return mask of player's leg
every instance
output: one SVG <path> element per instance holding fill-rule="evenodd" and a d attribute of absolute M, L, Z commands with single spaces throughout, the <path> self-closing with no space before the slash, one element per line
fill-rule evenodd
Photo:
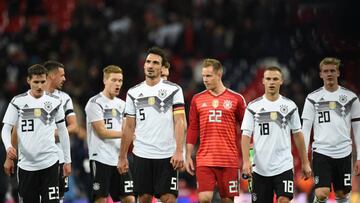
<path fill-rule="evenodd" d="M 230 203 L 234 201 L 234 197 L 239 195 L 239 173 L 240 173 L 238 168 L 217 168 L 216 170 L 217 184 L 218 186 L 221 199 L 221 202 L 226 203 Z"/>
<path fill-rule="evenodd" d="M 159 159 L 153 160 L 154 188 L 154 193 L 155 197 L 160 198 L 161 202 L 172 203 L 176 203 L 176 199 L 178 195 L 178 171 L 173 169 L 173 168 L 170 162 L 170 158 L 165 158 L 167 159 Z"/>
<path fill-rule="evenodd" d="M 334 159 L 333 169 L 334 171 L 334 176 L 333 181 L 334 189 L 336 197 L 336 202 L 339 203 L 348 203 L 349 201 L 349 193 L 351 190 L 351 181 L 352 173 L 351 175 L 352 170 L 351 157 L 351 153 L 350 155 L 344 158 L 338 159 Z"/>
<path fill-rule="evenodd" d="M 273 203 L 274 192 L 274 188 L 272 184 L 272 181 L 273 177 L 268 177 L 262 176 L 254 172 L 253 171 L 252 186 L 253 188 L 251 196 L 252 198 L 252 202 L 255 203 Z"/>
<path fill-rule="evenodd" d="M 121 200 L 122 203 L 133 203 L 135 202 L 135 198 L 133 194 L 133 182 L 130 170 L 125 174 L 120 175 L 118 171 L 117 170 L 116 166 L 114 166 L 113 169 L 111 181 L 110 186 L 110 194 L 114 202 L 118 202 Z"/>
<path fill-rule="evenodd" d="M 294 188 L 293 173 L 292 169 L 289 170 L 284 172 L 278 175 L 274 176 L 273 180 L 273 184 L 275 187 L 275 192 L 277 196 L 277 202 L 280 203 L 289 203 L 293 198 Z"/>
<path fill-rule="evenodd" d="M 151 203 L 153 196 L 154 192 L 153 185 L 153 168 L 151 167 L 152 163 L 150 159 L 142 158 L 135 155 L 133 155 L 133 170 L 132 172 L 133 178 L 134 194 L 138 196 L 138 199 L 139 203 Z"/>
<path fill-rule="evenodd" d="M 213 193 L 216 183 L 216 176 L 215 169 L 212 167 L 198 166 L 200 167 L 196 167 L 196 177 L 198 185 L 197 186 L 199 200 L 201 203 L 206 202 L 211 202 L 214 192 Z"/>
<path fill-rule="evenodd" d="M 18 184 L 19 198 L 19 202 L 40 202 L 40 178 L 37 171 L 27 171 L 20 168 L 18 168 L 17 171 Z"/>
<path fill-rule="evenodd" d="M 63 173 L 63 169 L 64 163 L 60 163 L 62 164 L 59 164 L 59 195 L 60 201 L 63 200 L 65 192 L 67 192 L 69 190 L 68 183 L 68 177 L 64 177 Z"/>
<path fill-rule="evenodd" d="M 332 177 L 331 158 L 321 154 L 314 152 L 313 153 L 313 161 L 312 159 L 314 178 L 315 188 L 315 192 L 314 203 L 319 203 L 326 202 L 327 199 L 330 193 L 331 183 Z"/>
<path fill-rule="evenodd" d="M 58 203 L 59 201 L 59 183 L 58 179 L 59 175 L 59 164 L 57 161 L 55 164 L 47 168 L 43 169 L 37 172 L 40 174 L 41 186 L 40 184 L 41 192 L 41 202 L 44 203 Z"/>
<path fill-rule="evenodd" d="M 106 203 L 108 195 L 109 195 L 109 190 L 111 178 L 112 176 L 110 175 L 112 170 L 111 166 L 106 165 L 101 163 L 97 161 L 92 160 L 90 161 L 92 180 L 92 184 L 93 182 L 92 189 L 92 201 L 98 203 Z"/>

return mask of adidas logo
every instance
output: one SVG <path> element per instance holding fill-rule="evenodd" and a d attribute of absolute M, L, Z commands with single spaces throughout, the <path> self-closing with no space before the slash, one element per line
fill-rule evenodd
<path fill-rule="evenodd" d="M 324 98 L 322 98 L 318 101 L 324 101 Z"/>
<path fill-rule="evenodd" d="M 138 97 L 143 97 L 143 94 L 141 92 Z"/>
<path fill-rule="evenodd" d="M 26 103 L 24 107 L 24 108 L 28 108 L 29 107 Z"/>
<path fill-rule="evenodd" d="M 203 107 L 207 107 L 207 104 L 205 102 L 200 106 Z"/>
<path fill-rule="evenodd" d="M 261 107 L 260 112 L 265 112 L 266 111 L 263 107 L 262 109 Z"/>

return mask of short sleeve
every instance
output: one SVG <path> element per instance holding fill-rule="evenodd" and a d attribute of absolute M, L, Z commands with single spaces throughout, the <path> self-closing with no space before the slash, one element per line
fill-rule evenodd
<path fill-rule="evenodd" d="M 129 93 L 128 91 L 126 98 L 125 109 L 125 115 L 131 116 L 134 117 L 136 116 L 136 110 L 134 102 L 134 97 L 132 97 Z"/>
<path fill-rule="evenodd" d="M 91 123 L 97 121 L 102 120 L 104 119 L 103 112 L 101 107 L 98 103 L 94 102 L 89 102 L 86 107 L 85 110 L 88 121 L 89 122 Z"/>
<path fill-rule="evenodd" d="M 246 108 L 244 115 L 243 121 L 241 126 L 241 130 L 244 131 L 248 132 L 251 134 L 247 136 L 251 136 L 254 130 L 254 116 L 250 109 L 248 108 L 250 107 Z"/>
<path fill-rule="evenodd" d="M 308 97 L 307 97 L 305 101 L 305 102 L 302 114 L 302 119 L 306 119 L 312 121 L 314 121 L 315 115 L 315 109 L 313 104 Z"/>
<path fill-rule="evenodd" d="M 18 110 L 16 106 L 13 102 L 14 101 L 10 102 L 8 106 L 3 119 L 3 123 L 9 124 L 14 126 L 16 124 L 18 117 Z"/>

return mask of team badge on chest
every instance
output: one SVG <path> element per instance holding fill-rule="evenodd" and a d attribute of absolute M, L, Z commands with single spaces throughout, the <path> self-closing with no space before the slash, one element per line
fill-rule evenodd
<path fill-rule="evenodd" d="M 112 111 L 112 116 L 115 117 L 117 116 L 117 112 L 115 108 L 113 108 Z"/>
<path fill-rule="evenodd" d="M 231 109 L 232 105 L 232 101 L 230 100 L 225 100 L 223 104 L 223 107 L 228 110 Z"/>
<path fill-rule="evenodd" d="M 34 116 L 36 117 L 40 117 L 41 115 L 41 109 L 39 108 L 35 108 L 34 111 Z"/>
<path fill-rule="evenodd" d="M 329 108 L 331 109 L 335 109 L 336 107 L 336 102 L 332 101 L 330 102 L 329 103 Z"/>
<path fill-rule="evenodd" d="M 215 109 L 216 108 L 219 106 L 219 100 L 216 99 L 212 101 L 212 105 Z"/>
<path fill-rule="evenodd" d="M 271 112 L 270 115 L 270 119 L 272 120 L 276 120 L 277 118 L 277 112 Z"/>
<path fill-rule="evenodd" d="M 153 97 L 149 97 L 148 100 L 148 104 L 150 105 L 154 105 L 155 103 L 155 98 Z"/>

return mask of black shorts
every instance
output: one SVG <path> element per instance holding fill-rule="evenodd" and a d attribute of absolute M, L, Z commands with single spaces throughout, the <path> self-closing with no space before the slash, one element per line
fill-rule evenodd
<path fill-rule="evenodd" d="M 97 161 L 91 160 L 90 162 L 90 166 L 92 178 L 93 187 L 92 188 L 92 197 L 94 202 L 96 198 L 101 197 L 106 198 L 110 194 L 114 202 L 119 201 L 121 197 L 124 197 L 133 194 L 133 183 L 130 171 L 128 173 L 121 175 L 119 173 L 116 166 L 112 166 L 101 163 Z"/>
<path fill-rule="evenodd" d="M 59 196 L 61 200 L 64 196 L 64 193 L 68 191 L 69 190 L 69 186 L 68 183 L 69 177 L 64 177 L 63 174 L 63 169 L 64 163 L 60 163 L 62 164 L 59 164 Z"/>
<path fill-rule="evenodd" d="M 139 157 L 134 154 L 134 166 L 133 164 L 134 170 L 133 172 L 134 176 L 134 190 L 135 194 L 139 195 L 148 194 L 153 195 L 157 198 L 160 198 L 164 194 L 173 194 L 176 198 L 178 194 L 178 171 L 174 170 L 170 162 L 170 158 L 160 159 L 148 159 Z"/>
<path fill-rule="evenodd" d="M 277 196 L 277 197 L 284 196 L 282 197 L 287 197 L 291 200 L 293 198 L 294 186 L 293 177 L 293 173 L 292 169 L 287 171 L 286 171 L 278 175 L 268 177 L 262 176 L 254 172 L 253 174 L 253 178 L 252 182 L 253 186 L 252 197 L 252 202 L 255 203 L 273 203 L 274 191 Z"/>
<path fill-rule="evenodd" d="M 324 155 L 319 153 L 313 152 L 313 160 L 312 160 L 314 176 L 315 188 L 324 187 L 331 188 L 331 183 L 333 183 L 334 190 L 337 191 L 341 190 L 346 194 L 351 191 L 351 179 L 352 165 L 351 154 L 343 158 L 335 159 Z"/>
<path fill-rule="evenodd" d="M 59 173 L 59 166 L 58 162 L 53 165 L 47 168 L 41 170 L 35 171 L 27 171 L 20 168 L 18 170 L 19 194 L 19 198 L 25 203 L 40 202 L 40 195 L 41 197 L 41 202 L 48 203 L 59 203 L 59 185 L 58 181 Z"/>

